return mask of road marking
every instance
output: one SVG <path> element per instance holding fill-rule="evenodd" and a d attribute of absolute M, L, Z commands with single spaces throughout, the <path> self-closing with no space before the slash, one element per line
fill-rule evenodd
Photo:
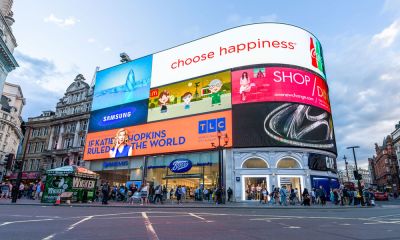
<path fill-rule="evenodd" d="M 342 224 L 338 224 L 341 225 L 346 226 L 350 226 L 352 224 L 344 223 Z"/>
<path fill-rule="evenodd" d="M 9 222 L 5 222 L 1 224 L 0 225 L 1 226 L 3 226 L 15 223 L 21 223 L 32 222 L 36 222 L 47 221 L 56 220 L 54 219 L 39 219 L 35 220 L 25 220 L 17 221 Z"/>
<path fill-rule="evenodd" d="M 292 226 L 287 224 L 281 223 L 278 224 L 285 226 L 284 228 L 293 229 L 299 229 L 302 227 L 296 226 Z"/>
<path fill-rule="evenodd" d="M 210 223 L 215 221 L 207 220 L 204 218 L 197 215 L 193 213 L 188 213 L 189 215 L 202 220 L 205 222 Z"/>
<path fill-rule="evenodd" d="M 43 240 L 50 240 L 57 234 L 54 234 L 50 235 L 42 239 Z"/>
<path fill-rule="evenodd" d="M 92 216 L 88 216 L 90 217 L 87 217 L 71 225 L 70 226 L 67 230 L 68 231 L 72 230 L 73 228 L 81 223 L 91 219 L 92 218 L 94 217 Z"/>
<path fill-rule="evenodd" d="M 148 239 L 155 240 L 159 240 L 159 239 L 149 219 L 146 213 L 147 212 L 143 212 L 141 213 L 143 218 L 144 218 L 144 222 L 147 230 L 148 235 Z"/>

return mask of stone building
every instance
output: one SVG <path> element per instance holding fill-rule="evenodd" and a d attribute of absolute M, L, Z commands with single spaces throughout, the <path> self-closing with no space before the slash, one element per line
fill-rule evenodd
<path fill-rule="evenodd" d="M 25 99 L 23 96 L 20 86 L 15 84 L 5 83 L 3 94 L 1 97 L 0 122 L 0 181 L 1 181 L 7 170 L 11 170 L 11 165 L 6 166 L 5 157 L 9 154 L 16 156 L 19 146 L 22 141 L 23 137 L 23 133 L 21 127 L 22 121 L 21 114 L 23 107 L 25 104 Z"/>
<path fill-rule="evenodd" d="M 13 12 L 11 11 L 13 0 L 0 0 L 0 96 L 2 95 L 4 84 L 8 74 L 17 67 L 19 67 L 13 55 L 14 48 L 17 47 L 16 39 L 13 34 L 11 26 L 14 22 L 13 16 Z"/>
<path fill-rule="evenodd" d="M 40 116 L 28 118 L 26 125 L 26 130 L 22 152 L 26 151 L 23 169 L 23 179 L 31 180 L 39 179 L 45 170 L 57 167 L 74 164 L 83 166 L 83 155 L 84 147 L 90 113 L 93 92 L 93 88 L 86 83 L 83 76 L 80 74 L 76 76 L 73 82 L 67 89 L 63 97 L 59 101 L 56 106 L 56 111 L 44 111 Z M 17 158 L 22 159 L 21 154 Z M 11 179 L 16 177 L 14 173 Z"/>
<path fill-rule="evenodd" d="M 368 162 L 373 170 L 373 174 L 374 178 L 373 181 L 377 186 L 379 190 L 392 192 L 393 193 L 398 193 L 399 187 L 399 165 L 397 159 L 392 137 L 388 135 L 384 140 L 382 146 L 378 146 L 377 142 L 375 145 L 376 156 L 375 156 Z"/>
<path fill-rule="evenodd" d="M 345 182 L 350 182 L 357 183 L 357 180 L 355 179 L 354 172 L 356 169 L 354 165 L 348 165 L 347 168 L 347 173 L 345 169 L 342 169 L 337 172 L 342 183 Z M 369 169 L 358 168 L 358 173 L 362 175 L 362 179 L 361 181 L 363 186 L 368 187 L 374 182 L 372 182 L 371 173 Z"/>

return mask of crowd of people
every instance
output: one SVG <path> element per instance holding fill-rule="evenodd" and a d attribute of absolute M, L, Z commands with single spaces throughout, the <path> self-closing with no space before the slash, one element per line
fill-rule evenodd
<path fill-rule="evenodd" d="M 17 198 L 20 199 L 24 197 L 28 199 L 34 200 L 41 199 L 44 188 L 45 187 L 43 182 L 39 181 L 35 183 L 23 184 L 25 183 L 21 182 L 18 188 Z M 10 182 L 2 182 L 0 185 L 0 199 L 10 199 L 12 196 L 12 192 L 16 187 L 14 183 L 14 185 Z"/>

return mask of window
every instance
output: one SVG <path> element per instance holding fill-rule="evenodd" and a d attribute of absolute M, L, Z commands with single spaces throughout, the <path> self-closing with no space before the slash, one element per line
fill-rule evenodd
<path fill-rule="evenodd" d="M 54 125 L 54 134 L 57 135 L 60 133 L 60 125 L 56 125 L 55 127 Z"/>
<path fill-rule="evenodd" d="M 47 136 L 48 134 L 48 130 L 47 126 L 44 130 L 44 136 Z"/>
<path fill-rule="evenodd" d="M 82 122 L 81 120 L 80 129 L 81 130 L 87 131 L 85 130 L 87 130 L 88 120 L 83 120 Z"/>
<path fill-rule="evenodd" d="M 57 149 L 58 141 L 59 140 L 55 139 L 53 145 L 52 149 L 56 150 Z"/>
<path fill-rule="evenodd" d="M 37 150 L 34 152 L 41 152 L 42 146 L 42 142 L 38 143 L 37 142 L 37 146 L 35 150 Z"/>
<path fill-rule="evenodd" d="M 268 168 L 268 166 L 266 162 L 262 159 L 258 158 L 251 158 L 247 160 L 242 164 L 242 168 Z"/>
<path fill-rule="evenodd" d="M 64 141 L 64 149 L 67 149 L 72 147 L 73 145 L 73 139 L 71 138 L 66 138 Z"/>
<path fill-rule="evenodd" d="M 85 144 L 85 136 L 81 136 L 80 139 L 80 146 L 84 146 Z"/>
<path fill-rule="evenodd" d="M 277 165 L 277 168 L 301 168 L 300 164 L 295 160 L 291 158 L 284 158 L 280 160 L 279 161 Z"/>
<path fill-rule="evenodd" d="M 73 132 L 77 131 L 76 130 L 76 122 L 72 123 L 71 124 L 70 131 Z"/>

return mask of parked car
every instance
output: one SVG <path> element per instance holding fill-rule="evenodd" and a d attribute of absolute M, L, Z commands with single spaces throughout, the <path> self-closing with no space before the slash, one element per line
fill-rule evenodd
<path fill-rule="evenodd" d="M 374 194 L 375 200 L 380 201 L 387 201 L 389 200 L 389 196 L 387 192 L 375 192 Z"/>

